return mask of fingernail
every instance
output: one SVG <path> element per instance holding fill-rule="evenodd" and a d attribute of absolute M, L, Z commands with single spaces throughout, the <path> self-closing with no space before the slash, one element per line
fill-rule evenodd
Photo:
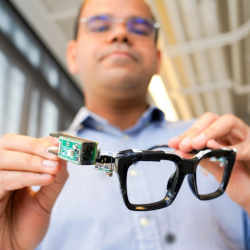
<path fill-rule="evenodd" d="M 186 137 L 180 144 L 181 147 L 185 147 L 190 145 L 191 143 L 191 139 L 188 137 Z"/>
<path fill-rule="evenodd" d="M 46 160 L 43 161 L 43 166 L 49 168 L 56 168 L 58 166 L 58 162 L 54 161 Z"/>
<path fill-rule="evenodd" d="M 196 137 L 193 139 L 193 143 L 196 145 L 200 145 L 205 143 L 205 138 L 206 140 L 205 135 L 206 134 L 200 134 L 200 135 Z"/>
<path fill-rule="evenodd" d="M 46 151 L 48 151 L 46 152 L 52 154 L 57 155 L 58 153 L 58 147 L 56 146 L 50 146 L 52 147 L 48 147 Z"/>
<path fill-rule="evenodd" d="M 53 140 L 57 143 L 59 143 L 59 138 L 53 137 Z"/>

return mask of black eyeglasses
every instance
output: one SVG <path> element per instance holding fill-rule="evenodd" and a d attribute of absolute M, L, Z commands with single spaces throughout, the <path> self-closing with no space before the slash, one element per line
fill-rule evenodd
<path fill-rule="evenodd" d="M 188 183 L 194 195 L 201 200 L 208 200 L 216 198 L 224 193 L 228 184 L 235 160 L 236 154 L 235 150 L 223 149 L 214 150 L 210 149 L 206 149 L 197 151 L 190 152 L 195 155 L 190 159 L 182 158 L 170 151 L 171 149 L 166 145 L 162 145 L 153 147 L 149 150 L 138 152 L 131 150 L 120 151 L 115 157 L 102 155 L 99 162 L 96 167 L 106 171 L 107 174 L 111 175 L 113 170 L 117 172 L 119 177 L 121 191 L 123 199 L 128 209 L 138 211 L 148 211 L 168 207 L 175 199 L 181 187 L 186 175 L 188 178 Z M 201 167 L 205 165 L 208 167 L 216 167 L 218 166 L 222 169 L 220 178 L 215 180 L 215 178 Z"/>
<path fill-rule="evenodd" d="M 159 25 L 158 23 L 148 19 L 140 17 L 120 18 L 116 18 L 112 16 L 108 15 L 95 15 L 97 16 L 93 16 L 85 18 L 81 18 L 80 21 L 82 23 L 86 23 L 88 30 L 92 32 L 101 33 L 108 31 L 112 29 L 114 24 L 117 23 L 125 23 L 128 31 L 134 34 L 142 36 L 149 36 L 154 32 L 159 29 Z"/>
<path fill-rule="evenodd" d="M 119 177 L 121 191 L 124 202 L 129 210 L 146 211 L 168 207 L 175 199 L 181 187 L 186 176 L 188 177 L 188 183 L 194 195 L 201 200 L 208 200 L 216 198 L 224 193 L 228 184 L 236 157 L 236 150 L 226 149 L 212 149 L 194 150 L 190 153 L 194 155 L 189 159 L 180 157 L 167 145 L 158 145 L 143 151 L 136 151 L 131 149 L 122 151 L 115 155 L 100 154 L 97 142 L 91 141 L 61 133 L 53 133 L 51 136 L 59 137 L 59 149 L 55 151 L 51 149 L 50 153 L 55 153 L 58 157 L 79 165 L 93 165 L 98 169 L 104 171 L 107 175 L 112 176 L 115 171 Z M 209 174 L 205 169 L 212 171 L 215 167 L 220 169 L 220 175 L 215 179 L 213 175 Z"/>

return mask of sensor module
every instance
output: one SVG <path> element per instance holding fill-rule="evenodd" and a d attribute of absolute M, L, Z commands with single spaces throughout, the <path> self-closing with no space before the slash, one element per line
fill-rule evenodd
<path fill-rule="evenodd" d="M 62 159 L 73 163 L 79 165 L 96 165 L 96 160 L 99 155 L 98 144 L 97 142 L 92 141 L 73 136 L 63 133 L 53 133 L 49 135 L 51 136 L 59 138 L 59 147 L 58 152 L 56 152 L 57 156 Z"/>

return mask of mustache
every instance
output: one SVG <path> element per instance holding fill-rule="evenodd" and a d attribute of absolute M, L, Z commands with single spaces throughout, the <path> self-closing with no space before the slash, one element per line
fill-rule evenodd
<path fill-rule="evenodd" d="M 138 52 L 131 48 L 125 45 L 116 45 L 114 46 L 108 47 L 101 51 L 98 55 L 98 60 L 101 61 L 111 54 L 116 52 L 120 52 L 125 53 L 135 61 L 140 61 L 141 56 L 140 55 Z"/>

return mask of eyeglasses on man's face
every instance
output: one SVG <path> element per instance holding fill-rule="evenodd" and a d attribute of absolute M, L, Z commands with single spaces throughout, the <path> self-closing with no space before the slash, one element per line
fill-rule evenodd
<path fill-rule="evenodd" d="M 111 30 L 114 26 L 115 24 L 120 23 L 124 23 L 126 26 L 128 32 L 135 34 L 139 36 L 149 36 L 153 33 L 157 31 L 159 28 L 159 23 L 155 22 L 152 20 L 141 17 L 120 18 L 116 18 L 110 15 L 96 15 L 89 17 L 85 18 L 81 18 L 80 21 L 81 23 L 85 23 L 89 31 L 95 33 L 104 33 Z"/>
<path fill-rule="evenodd" d="M 79 165 L 93 165 L 98 169 L 104 171 L 107 175 L 112 176 L 115 171 L 119 177 L 121 191 L 124 202 L 128 209 L 139 211 L 146 211 L 158 209 L 170 206 L 177 196 L 180 190 L 186 176 L 190 188 L 193 194 L 200 200 L 208 200 L 216 198 L 224 193 L 228 184 L 236 157 L 236 151 L 228 149 L 208 149 L 198 150 L 190 152 L 193 156 L 190 158 L 183 158 L 175 154 L 174 150 L 165 145 L 158 145 L 150 148 L 144 151 L 136 151 L 131 149 L 122 151 L 115 155 L 101 154 L 98 148 L 98 143 L 80 138 L 61 133 L 53 133 L 51 136 L 59 137 L 59 150 L 54 152 L 58 157 Z M 215 179 L 206 169 L 217 168 L 221 174 Z"/>

